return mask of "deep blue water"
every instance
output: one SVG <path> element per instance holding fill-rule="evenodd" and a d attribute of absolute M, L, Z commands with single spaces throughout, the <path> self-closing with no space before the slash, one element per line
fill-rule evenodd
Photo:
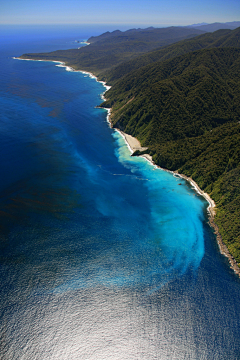
<path fill-rule="evenodd" d="M 50 62 L 21 61 L 12 58 L 27 52 L 47 51 L 85 46 L 76 43 L 107 30 L 102 28 L 37 28 L 21 28 L 1 27 L 0 74 L 0 152 L 1 156 L 0 199 L 0 265 L 1 277 L 0 300 L 0 359 L 94 359 L 141 360 L 164 359 L 240 359 L 240 281 L 230 269 L 227 261 L 219 252 L 215 237 L 207 222 L 207 202 L 194 191 L 189 184 L 167 172 L 155 168 L 143 158 L 132 158 L 123 138 L 108 126 L 105 110 L 95 108 L 101 101 L 101 95 L 105 90 L 104 86 L 83 73 L 69 71 Z"/>

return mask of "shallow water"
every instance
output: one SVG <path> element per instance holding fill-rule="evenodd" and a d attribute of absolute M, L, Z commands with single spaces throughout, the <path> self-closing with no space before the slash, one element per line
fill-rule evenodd
<path fill-rule="evenodd" d="M 50 50 L 81 46 L 74 41 L 88 38 L 86 32 L 76 33 L 72 31 L 65 38 L 49 32 L 35 42 L 33 34 L 10 34 L 5 37 L 1 58 L 0 104 L 1 108 L 0 147 L 1 158 L 0 205 L 1 313 L 1 355 L 3 359 L 234 359 L 240 358 L 239 333 L 240 281 L 229 268 L 227 260 L 219 254 L 215 238 L 207 222 L 207 203 L 186 181 L 154 167 L 144 159 L 132 157 L 122 137 L 107 126 L 106 110 L 94 108 L 102 101 L 103 85 L 82 73 L 69 71 L 50 62 L 19 61 L 11 58 L 25 52 Z"/>

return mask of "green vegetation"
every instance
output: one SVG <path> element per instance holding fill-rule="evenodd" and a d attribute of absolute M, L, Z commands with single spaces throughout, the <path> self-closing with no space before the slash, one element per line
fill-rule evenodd
<path fill-rule="evenodd" d="M 177 42 L 176 44 L 171 45 L 148 52 L 134 59 L 127 62 L 122 63 L 105 72 L 101 73 L 101 79 L 105 80 L 110 84 L 114 84 L 117 80 L 133 71 L 141 68 L 142 67 L 158 61 L 163 61 L 182 55 L 186 54 L 192 51 L 195 51 L 203 49 L 219 47 L 240 47 L 239 28 L 235 31 L 228 30 L 220 30 L 213 33 L 207 33 L 203 35 L 195 37 L 191 39 Z"/>
<path fill-rule="evenodd" d="M 215 48 L 196 51 L 164 61 L 158 61 L 134 71 L 118 80 L 114 86 L 106 93 L 107 100 L 103 106 L 112 108 L 112 125 L 138 138 L 143 146 L 147 146 L 156 164 L 162 167 L 187 175 L 197 182 L 201 188 L 215 200 L 217 207 L 217 213 L 215 221 L 219 228 L 224 241 L 235 258 L 240 264 L 240 192 L 239 188 L 240 176 L 240 81 L 240 48 Z"/>
<path fill-rule="evenodd" d="M 131 30 L 123 33 L 119 31 L 104 34 L 96 38 L 90 38 L 91 45 L 79 50 L 58 51 L 46 54 L 25 54 L 23 58 L 58 60 L 63 61 L 77 69 L 91 71 L 113 87 L 106 93 L 107 100 L 100 106 L 112 108 L 111 117 L 113 126 L 139 139 L 142 146 L 146 147 L 156 164 L 164 168 L 183 173 L 197 182 L 201 188 L 213 198 L 217 206 L 215 221 L 230 252 L 240 265 L 240 103 L 240 28 L 233 30 L 219 30 L 213 33 L 206 33 L 198 36 L 194 33 L 187 33 L 185 28 L 170 28 L 159 31 L 151 28 L 143 30 Z M 133 155 L 140 155 L 139 151 Z"/>
<path fill-rule="evenodd" d="M 149 28 L 144 30 L 140 29 L 135 29 L 124 32 L 118 31 L 110 33 L 106 33 L 98 37 L 93 37 L 88 40 L 91 44 L 80 49 L 60 50 L 47 53 L 29 54 L 22 55 L 21 58 L 26 58 L 62 61 L 77 70 L 84 70 L 89 71 L 101 78 L 102 72 L 110 69 L 118 64 L 134 58 L 153 49 L 171 44 L 183 39 L 187 39 L 204 33 L 204 32 L 193 28 L 172 27 L 163 29 Z"/>

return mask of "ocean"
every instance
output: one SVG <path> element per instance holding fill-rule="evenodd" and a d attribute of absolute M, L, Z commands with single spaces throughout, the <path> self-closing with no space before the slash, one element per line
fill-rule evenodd
<path fill-rule="evenodd" d="M 0 26 L 0 74 L 0 152 L 1 156 L 0 197 L 0 359 L 9 360 L 81 359 L 86 360 L 158 360 L 240 359 L 240 280 L 229 267 L 228 260 L 220 254 L 214 233 L 208 223 L 207 202 L 184 180 L 154 166 L 144 159 L 133 157 L 121 135 L 109 127 L 106 110 L 97 108 L 107 88 L 85 73 L 73 71 L 54 62 L 14 60 L 24 52 L 41 52 L 85 46 L 82 42 L 92 35 L 102 34 L 108 27 L 22 27 Z"/>

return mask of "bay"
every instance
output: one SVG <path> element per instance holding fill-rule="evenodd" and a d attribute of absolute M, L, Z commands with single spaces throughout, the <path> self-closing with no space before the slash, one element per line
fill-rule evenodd
<path fill-rule="evenodd" d="M 239 329 L 240 281 L 229 267 L 227 259 L 219 254 L 216 240 L 207 220 L 207 202 L 184 180 L 153 166 L 142 158 L 132 158 L 123 138 L 108 126 L 105 110 L 96 108 L 105 89 L 101 83 L 83 73 L 70 71 L 51 62 L 20 61 L 13 58 L 25 52 L 44 51 L 84 46 L 81 42 L 91 36 L 103 32 L 102 28 L 41 29 L 37 27 L 16 29 L 3 27 L 1 39 L 2 43 L 0 65 L 0 101 L 1 107 L 0 142 L 1 164 L 0 191 L 0 228 L 1 232 L 0 255 L 1 286 L 0 290 L 1 354 L 2 359 L 225 359 L 236 359 L 240 358 Z"/>

